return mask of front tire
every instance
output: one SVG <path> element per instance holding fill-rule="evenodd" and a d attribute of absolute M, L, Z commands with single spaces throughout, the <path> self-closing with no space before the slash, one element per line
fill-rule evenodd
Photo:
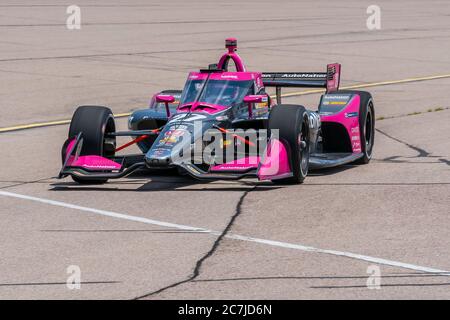
<path fill-rule="evenodd" d="M 115 132 L 115 124 L 113 114 L 109 108 L 101 106 L 81 106 L 76 109 L 72 118 L 68 134 L 69 138 L 76 136 L 82 131 L 83 144 L 79 155 L 96 155 L 108 158 L 113 157 L 115 153 L 116 143 L 115 137 L 110 137 L 106 134 Z M 76 177 L 72 177 L 73 180 L 81 184 L 104 184 L 108 179 L 89 180 Z M 65 159 L 65 150 L 63 147 L 63 159 Z"/>
<path fill-rule="evenodd" d="M 297 105 L 290 105 L 285 104 L 274 106 L 271 110 L 269 118 L 269 130 L 279 129 L 279 139 L 286 143 L 290 154 L 290 164 L 293 175 L 292 177 L 275 180 L 278 183 L 299 184 L 303 182 L 307 175 L 309 167 L 309 119 L 307 111 L 303 106 Z"/>

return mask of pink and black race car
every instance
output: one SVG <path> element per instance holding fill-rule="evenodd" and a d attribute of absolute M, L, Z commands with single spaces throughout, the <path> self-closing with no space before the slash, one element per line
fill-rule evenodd
<path fill-rule="evenodd" d="M 375 123 L 374 104 L 370 92 L 339 90 L 340 64 L 329 64 L 325 72 L 273 72 L 265 73 L 248 71 L 237 53 L 237 39 L 226 39 L 227 51 L 216 64 L 212 64 L 206 69 L 190 73 L 182 91 L 172 90 L 163 91 L 153 97 L 149 108 L 133 112 L 129 118 L 129 131 L 116 131 L 113 114 L 109 108 L 100 106 L 82 106 L 77 108 L 71 121 L 68 138 L 62 148 L 62 167 L 59 178 L 70 176 L 79 183 L 103 183 L 110 179 L 125 177 L 137 170 L 177 168 L 179 172 L 200 179 L 236 179 L 250 177 L 277 182 L 302 183 L 310 169 L 326 168 L 351 163 L 365 164 L 370 161 L 374 142 L 374 127 Z M 324 88 L 317 111 L 309 111 L 302 105 L 281 103 L 281 87 L 304 87 Z M 130 155 L 117 155 L 118 151 L 136 143 L 142 153 Z M 130 136 L 133 140 L 121 146 L 116 146 L 117 136 Z M 273 99 L 265 90 L 274 86 L 276 95 Z M 229 71 L 230 62 L 234 64 L 235 71 Z"/>

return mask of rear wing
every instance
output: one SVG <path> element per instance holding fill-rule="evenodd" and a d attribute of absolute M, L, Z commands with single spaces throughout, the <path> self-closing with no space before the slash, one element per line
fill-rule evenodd
<path fill-rule="evenodd" d="M 269 87 L 276 87 L 277 104 L 281 104 L 281 87 L 296 87 L 319 88 L 325 88 L 327 93 L 329 93 L 337 91 L 339 87 L 341 65 L 337 63 L 327 65 L 327 72 L 296 72 L 262 73 L 262 78 L 264 86 Z"/>

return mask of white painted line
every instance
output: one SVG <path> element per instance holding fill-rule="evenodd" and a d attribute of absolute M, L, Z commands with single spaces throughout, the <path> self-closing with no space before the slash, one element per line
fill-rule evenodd
<path fill-rule="evenodd" d="M 92 208 L 80 206 L 63 202 L 30 196 L 14 193 L 4 191 L 0 191 L 0 195 L 27 200 L 29 200 L 46 204 L 73 209 L 81 211 L 94 213 L 100 215 L 106 216 L 138 222 L 161 226 L 170 228 L 174 228 L 182 230 L 193 231 L 197 231 L 208 233 L 213 233 L 213 231 L 207 229 L 199 228 L 176 224 L 154 220 L 141 217 L 128 215 L 119 213 Z"/>
<path fill-rule="evenodd" d="M 257 238 L 233 234 L 225 235 L 226 238 L 263 244 L 278 247 L 316 253 L 326 254 L 345 257 L 383 265 L 387 265 L 429 273 L 438 273 L 442 275 L 450 276 L 450 271 L 448 271 L 411 264 L 390 260 L 363 255 L 347 252 L 323 249 L 303 245 Z M 72 204 L 48 199 L 30 196 L 4 191 L 0 191 L 0 196 L 10 197 L 38 202 L 50 205 L 72 209 L 120 219 L 138 222 L 171 228 L 190 231 L 202 232 L 215 235 L 220 235 L 220 232 L 203 228 L 194 227 L 155 220 L 151 219 L 92 208 Z"/>
<path fill-rule="evenodd" d="M 450 276 L 450 272 L 448 271 L 442 270 L 426 267 L 390 260 L 358 254 L 333 250 L 323 249 L 307 246 L 276 241 L 256 238 L 230 234 L 232 235 L 226 236 L 228 238 L 259 243 L 273 246 L 294 249 L 304 251 L 347 257 L 353 259 L 362 260 L 373 263 L 392 266 L 420 271 L 430 273 L 440 273 L 441 275 Z"/>

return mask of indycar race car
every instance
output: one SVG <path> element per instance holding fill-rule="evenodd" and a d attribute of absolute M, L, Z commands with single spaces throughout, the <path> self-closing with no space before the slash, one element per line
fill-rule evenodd
<path fill-rule="evenodd" d="M 149 108 L 133 112 L 128 119 L 129 131 L 116 131 L 113 114 L 109 108 L 101 106 L 81 106 L 76 109 L 71 121 L 68 137 L 62 148 L 62 167 L 58 178 L 70 176 L 78 183 L 103 183 L 110 179 L 121 178 L 141 169 L 161 169 L 176 168 L 181 173 L 200 179 L 236 179 L 250 177 L 284 183 L 303 183 L 309 169 L 327 168 L 350 163 L 366 164 L 370 161 L 374 142 L 375 117 L 373 100 L 370 93 L 362 91 L 339 90 L 341 65 L 337 63 L 327 65 L 326 72 L 248 72 L 237 52 L 237 39 L 226 39 L 227 52 L 220 58 L 219 62 L 197 72 L 190 72 L 183 90 L 167 90 L 154 95 Z M 281 103 L 281 87 L 305 87 L 324 88 L 317 111 L 309 111 L 302 105 Z M 135 143 L 140 150 L 141 154 L 121 155 L 117 153 Z M 121 136 L 133 137 L 131 141 L 121 146 L 116 146 L 116 138 Z M 273 98 L 265 91 L 269 87 L 274 87 L 276 94 Z M 229 71 L 230 62 L 234 64 L 235 71 Z"/>

